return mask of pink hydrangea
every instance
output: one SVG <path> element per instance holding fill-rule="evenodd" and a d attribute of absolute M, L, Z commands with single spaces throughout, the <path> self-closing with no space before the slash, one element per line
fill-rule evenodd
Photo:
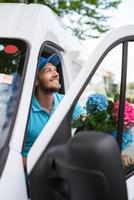
<path fill-rule="evenodd" d="M 125 102 L 125 106 L 124 121 L 124 129 L 126 129 L 130 128 L 134 126 L 134 107 L 127 101 Z M 117 101 L 114 103 L 112 116 L 113 116 L 116 122 L 118 122 L 118 118 L 119 106 L 119 101 Z"/>

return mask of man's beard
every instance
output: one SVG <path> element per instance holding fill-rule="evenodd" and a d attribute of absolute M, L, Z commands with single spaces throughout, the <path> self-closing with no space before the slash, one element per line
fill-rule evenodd
<path fill-rule="evenodd" d="M 57 87 L 47 87 L 42 84 L 40 84 L 40 88 L 43 92 L 44 93 L 52 93 L 59 92 L 59 90 L 61 87 L 60 83 L 59 86 L 60 87 L 55 88 Z"/>

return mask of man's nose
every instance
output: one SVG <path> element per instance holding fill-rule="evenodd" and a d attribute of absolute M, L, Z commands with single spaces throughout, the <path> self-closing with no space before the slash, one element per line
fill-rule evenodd
<path fill-rule="evenodd" d="M 53 73 L 54 76 L 59 76 L 59 73 L 58 72 L 54 70 Z"/>

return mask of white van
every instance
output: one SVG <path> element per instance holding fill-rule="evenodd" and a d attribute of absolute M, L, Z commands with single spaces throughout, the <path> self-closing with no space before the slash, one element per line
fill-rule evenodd
<path fill-rule="evenodd" d="M 0 199 L 5 200 L 25 200 L 29 198 L 32 200 L 40 200 L 44 199 L 51 200 L 96 200 L 100 199 L 107 200 L 134 200 L 134 191 L 133 144 L 133 139 L 125 149 L 121 150 L 121 156 L 128 156 L 127 165 L 123 168 L 121 161 L 120 152 L 118 146 L 111 135 L 94 131 L 89 131 L 78 133 L 73 137 L 71 136 L 74 131 L 71 127 L 71 114 L 76 103 L 79 102 L 84 107 L 86 100 L 90 93 L 101 93 L 106 94 L 110 100 L 117 91 L 120 95 L 120 108 L 118 124 L 118 135 L 117 139 L 120 147 L 122 143 L 123 118 L 125 97 L 130 97 L 133 92 L 133 87 L 130 87 L 130 83 L 133 83 L 133 57 L 130 52 L 133 50 L 134 32 L 134 26 L 128 26 L 117 29 L 106 36 L 95 50 L 84 67 L 80 66 L 80 54 L 81 46 L 63 27 L 58 19 L 52 11 L 45 6 L 34 4 L 0 4 L 0 16 L 2 20 L 0 24 L 0 127 Z M 27 172 L 24 170 L 21 153 L 24 143 L 31 103 L 39 57 L 41 55 L 50 56 L 53 52 L 60 55 L 62 63 L 59 67 L 61 79 L 61 93 L 66 93 L 61 103 L 39 136 L 29 152 L 27 160 Z M 73 70 L 77 68 L 77 63 L 81 70 L 74 81 Z M 111 73 L 111 77 L 106 75 Z"/>

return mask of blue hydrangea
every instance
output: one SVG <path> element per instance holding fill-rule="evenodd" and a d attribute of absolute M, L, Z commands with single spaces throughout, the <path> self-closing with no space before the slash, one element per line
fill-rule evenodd
<path fill-rule="evenodd" d="M 88 113 L 92 114 L 97 112 L 100 111 L 107 110 L 108 104 L 108 102 L 107 97 L 101 94 L 95 93 L 97 94 L 93 94 L 89 96 L 87 101 L 86 103 L 86 107 L 87 113 Z"/>

